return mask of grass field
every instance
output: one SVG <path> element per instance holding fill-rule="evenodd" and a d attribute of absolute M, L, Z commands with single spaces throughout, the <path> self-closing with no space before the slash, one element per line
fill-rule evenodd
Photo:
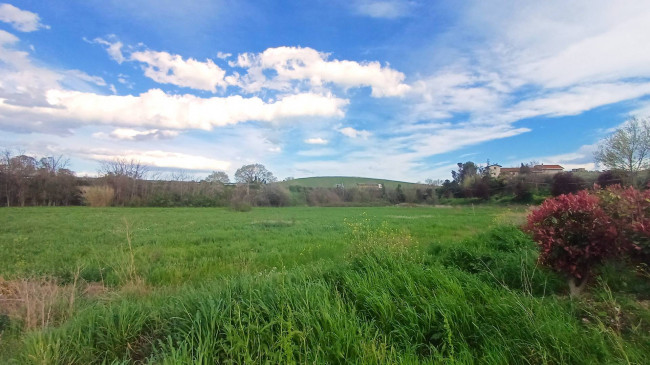
<path fill-rule="evenodd" d="M 325 177 L 317 177 L 301 178 L 280 182 L 278 183 L 284 186 L 297 186 L 317 188 L 333 188 L 337 186 L 337 184 L 343 184 L 346 188 L 356 187 L 358 183 L 379 184 L 383 184 L 386 188 L 393 189 L 400 185 L 405 188 L 419 185 L 414 183 L 390 180 L 358 177 L 332 176 L 327 176 Z"/>
<path fill-rule="evenodd" d="M 212 208 L 163 209 L 157 208 L 54 208 L 0 209 L 0 306 L 9 315 L 0 317 L 0 363 L 66 364 L 315 363 L 568 363 L 644 363 L 650 350 L 649 282 L 618 267 L 608 267 L 587 298 L 579 301 L 567 299 L 564 280 L 535 266 L 535 244 L 513 224 L 522 223 L 524 208 L 482 207 L 258 208 L 246 213 Z"/>

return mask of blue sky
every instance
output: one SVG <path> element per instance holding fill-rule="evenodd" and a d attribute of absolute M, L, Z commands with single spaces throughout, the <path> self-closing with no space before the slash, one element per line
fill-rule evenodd
<path fill-rule="evenodd" d="M 593 154 L 597 142 L 632 115 L 650 115 L 650 3 L 644 1 L 465 1 L 461 2 L 384 0 L 272 1 L 218 1 L 124 0 L 104 1 L 58 0 L 42 1 L 20 0 L 0 4 L 0 146 L 36 155 L 66 155 L 77 173 L 94 175 L 102 161 L 118 158 L 136 159 L 168 174 L 182 168 L 198 178 L 220 169 L 232 175 L 243 164 L 262 163 L 279 178 L 334 175 L 377 177 L 411 181 L 449 177 L 457 161 L 493 162 L 508 166 L 530 161 L 594 169 Z"/>

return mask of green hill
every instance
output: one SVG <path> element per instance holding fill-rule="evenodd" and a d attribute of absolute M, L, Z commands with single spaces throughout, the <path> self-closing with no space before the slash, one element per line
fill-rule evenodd
<path fill-rule="evenodd" d="M 356 177 L 334 176 L 327 176 L 323 177 L 319 177 L 299 178 L 288 181 L 285 181 L 278 183 L 286 187 L 291 186 L 314 187 L 331 188 L 336 187 L 337 184 L 342 184 L 346 187 L 356 187 L 359 183 L 382 184 L 387 188 L 395 188 L 399 184 L 401 184 L 403 188 L 419 186 L 418 184 L 407 182 L 382 179 Z"/>

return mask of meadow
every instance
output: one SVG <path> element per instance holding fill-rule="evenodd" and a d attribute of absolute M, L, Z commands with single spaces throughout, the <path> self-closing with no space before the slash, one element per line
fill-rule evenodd
<path fill-rule="evenodd" d="M 525 207 L 392 207 L 336 208 L 302 207 L 280 208 L 256 208 L 246 213 L 220 208 L 34 208 L 0 209 L 0 310 L 0 363 L 66 364 L 363 363 L 512 363 L 539 364 L 644 363 L 650 348 L 649 280 L 623 267 L 607 267 L 584 300 L 569 300 L 565 280 L 536 265 L 536 245 L 518 228 L 526 214 Z"/>

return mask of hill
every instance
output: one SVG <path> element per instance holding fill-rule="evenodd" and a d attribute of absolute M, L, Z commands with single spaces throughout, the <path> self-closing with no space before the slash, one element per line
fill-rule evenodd
<path fill-rule="evenodd" d="M 358 183 L 383 184 L 387 188 L 396 188 L 398 184 L 401 184 L 403 188 L 419 186 L 419 184 L 401 181 L 371 178 L 336 176 L 326 176 L 322 177 L 317 177 L 299 178 L 288 181 L 285 181 L 278 183 L 286 187 L 291 186 L 333 188 L 338 184 L 342 184 L 346 187 L 356 187 Z"/>

